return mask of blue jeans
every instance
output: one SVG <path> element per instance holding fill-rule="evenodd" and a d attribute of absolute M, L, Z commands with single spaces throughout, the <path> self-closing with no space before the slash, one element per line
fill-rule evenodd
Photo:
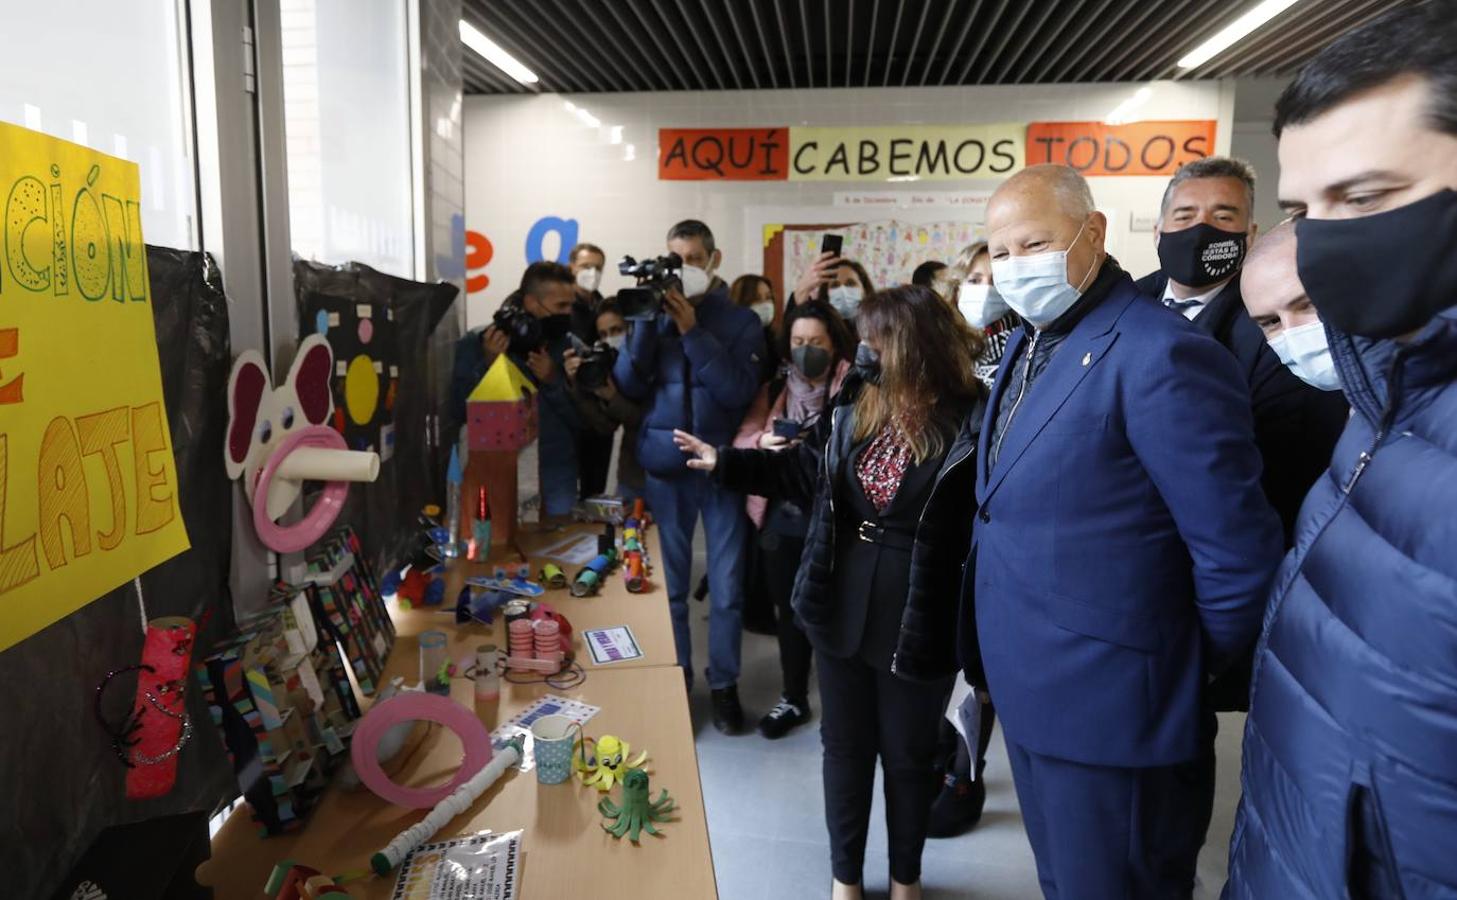
<path fill-rule="evenodd" d="M 644 496 L 658 528 L 663 557 L 660 563 L 667 583 L 678 661 L 692 681 L 692 650 L 689 621 L 688 597 L 691 589 L 692 545 L 695 522 L 701 512 L 705 526 L 710 597 L 708 684 L 714 690 L 736 685 L 740 670 L 742 626 L 742 592 L 749 525 L 742 495 L 719 487 L 705 475 L 691 471 L 679 476 L 666 479 L 647 474 Z"/>

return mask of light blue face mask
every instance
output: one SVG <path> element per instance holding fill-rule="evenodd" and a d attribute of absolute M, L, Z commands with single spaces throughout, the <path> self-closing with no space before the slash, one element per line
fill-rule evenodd
<path fill-rule="evenodd" d="M 1269 340 L 1269 344 L 1280 359 L 1296 376 L 1309 385 L 1324 391 L 1336 391 L 1341 389 L 1341 382 L 1332 357 L 1323 323 L 1316 321 L 1305 325 L 1286 329 Z"/>
<path fill-rule="evenodd" d="M 1086 220 L 1067 249 L 992 261 L 993 281 L 999 294 L 1014 311 L 1038 329 L 1050 324 L 1071 307 L 1081 295 L 1084 285 L 1097 268 L 1092 266 L 1079 285 L 1073 286 L 1068 282 L 1067 264 L 1068 252 L 1077 243 L 1086 227 Z"/>
<path fill-rule="evenodd" d="M 854 319 L 863 299 L 863 289 L 855 285 L 836 285 L 828 290 L 828 298 L 831 305 L 841 316 L 847 319 Z"/>

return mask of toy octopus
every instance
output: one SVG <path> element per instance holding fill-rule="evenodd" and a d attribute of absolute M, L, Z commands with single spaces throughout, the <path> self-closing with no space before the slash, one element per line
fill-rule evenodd
<path fill-rule="evenodd" d="M 581 754 L 573 762 L 582 785 L 595 785 L 600 792 L 609 792 L 616 783 L 622 783 L 629 770 L 642 768 L 648 757 L 647 751 L 642 751 L 635 760 L 630 760 L 630 744 L 611 735 L 604 735 L 599 739 L 585 738 Z M 586 745 L 592 743 L 591 749 Z"/>
<path fill-rule="evenodd" d="M 675 801 L 671 799 L 666 789 L 662 790 L 657 800 L 651 800 L 648 774 L 640 769 L 629 769 L 622 781 L 622 802 L 620 806 L 613 803 L 609 797 L 604 797 L 599 801 L 598 810 L 608 821 L 602 823 L 603 829 L 619 839 L 626 833 L 632 842 L 638 843 L 641 832 L 645 831 L 651 835 L 662 836 L 654 824 L 670 821 L 669 815 L 676 809 Z"/>

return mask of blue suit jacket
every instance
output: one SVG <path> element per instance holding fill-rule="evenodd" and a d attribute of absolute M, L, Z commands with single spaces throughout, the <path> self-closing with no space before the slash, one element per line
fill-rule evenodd
<path fill-rule="evenodd" d="M 1025 355 L 1029 337 L 1021 331 L 1009 343 L 988 408 L 978 454 L 978 518 L 974 534 L 975 615 L 982 665 L 1008 736 L 1033 752 L 1088 764 L 1136 767 L 1167 765 L 1196 758 L 1209 741 L 1201 696 L 1208 677 L 1253 643 L 1258 634 L 1266 588 L 1283 552 L 1279 521 L 1263 495 L 1247 390 L 1228 351 L 1206 334 L 1138 290 L 1122 273 L 1107 297 L 1080 320 L 1031 387 L 1006 432 L 995 468 L 986 471 L 987 447 L 1008 373 Z"/>

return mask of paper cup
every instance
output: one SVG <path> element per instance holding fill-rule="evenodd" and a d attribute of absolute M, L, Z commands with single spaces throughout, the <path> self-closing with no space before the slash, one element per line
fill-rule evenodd
<path fill-rule="evenodd" d="M 531 725 L 538 782 L 544 784 L 559 784 L 565 782 L 571 774 L 573 749 L 582 729 L 579 724 L 566 716 L 550 715 L 537 720 Z"/>

